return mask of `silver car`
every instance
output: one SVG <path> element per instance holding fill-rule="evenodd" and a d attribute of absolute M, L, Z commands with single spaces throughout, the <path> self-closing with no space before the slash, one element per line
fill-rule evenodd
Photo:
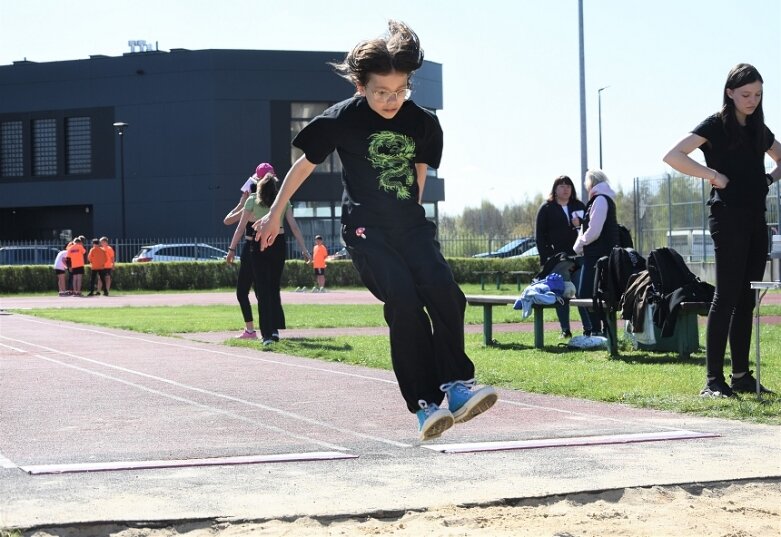
<path fill-rule="evenodd" d="M 161 244 L 142 246 L 139 252 L 133 257 L 132 262 L 148 262 L 193 261 L 201 261 L 224 260 L 227 255 L 227 251 L 202 243 L 195 244 L 191 243 L 185 244 Z"/>

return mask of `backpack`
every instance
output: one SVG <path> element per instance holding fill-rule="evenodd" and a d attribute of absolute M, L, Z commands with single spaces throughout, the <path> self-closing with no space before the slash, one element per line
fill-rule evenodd
<path fill-rule="evenodd" d="M 619 241 L 618 246 L 622 248 L 634 248 L 634 246 L 630 230 L 622 224 L 617 224 L 618 228 L 618 233 Z"/>
<path fill-rule="evenodd" d="M 594 311 L 618 311 L 622 296 L 632 275 L 646 269 L 646 261 L 641 255 L 631 248 L 614 247 L 609 255 L 601 257 L 596 263 L 594 279 L 593 296 L 593 305 Z"/>
<path fill-rule="evenodd" d="M 550 257 L 541 268 L 541 269 L 534 277 L 535 280 L 542 280 L 550 274 L 557 273 L 561 275 L 565 281 L 571 281 L 571 277 L 572 273 L 577 267 L 573 257 L 568 255 L 564 252 L 559 252 Z"/>
<path fill-rule="evenodd" d="M 671 248 L 662 247 L 651 251 L 648 258 L 648 270 L 654 294 L 654 300 L 656 307 L 654 314 L 654 323 L 661 331 L 663 338 L 673 335 L 679 304 L 683 302 L 702 302 L 707 303 L 712 301 L 715 289 L 711 284 L 703 281 L 690 271 L 680 254 Z"/>
<path fill-rule="evenodd" d="M 680 254 L 673 249 L 665 247 L 660 247 L 650 252 L 648 258 L 648 269 L 654 291 L 656 293 L 663 296 L 667 295 L 688 284 L 698 281 L 698 277 L 691 272 Z"/>

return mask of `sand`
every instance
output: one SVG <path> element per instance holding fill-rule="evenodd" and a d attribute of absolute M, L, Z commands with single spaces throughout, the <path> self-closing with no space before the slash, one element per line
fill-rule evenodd
<path fill-rule="evenodd" d="M 199 537 L 280 536 L 293 537 L 344 536 L 415 536 L 448 537 L 482 535 L 494 537 L 592 537 L 628 536 L 671 537 L 697 536 L 722 537 L 781 536 L 781 482 L 766 481 L 705 486 L 661 486 L 511 501 L 488 506 L 445 506 L 431 510 L 390 513 L 381 517 L 353 517 L 321 519 L 308 517 L 294 519 L 251 522 L 206 522 L 188 523 L 166 528 L 133 528 L 110 526 L 51 529 L 24 535 L 75 537 L 110 535 L 117 537 L 167 537 L 176 536 Z"/>

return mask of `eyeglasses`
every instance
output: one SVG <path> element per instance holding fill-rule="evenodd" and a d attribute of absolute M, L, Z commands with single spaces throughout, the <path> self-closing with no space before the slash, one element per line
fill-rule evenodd
<path fill-rule="evenodd" d="M 373 97 L 377 100 L 383 102 L 390 102 L 394 98 L 400 101 L 405 101 L 409 99 L 412 93 L 412 89 L 408 88 L 396 91 L 396 92 L 384 90 L 371 90 Z"/>

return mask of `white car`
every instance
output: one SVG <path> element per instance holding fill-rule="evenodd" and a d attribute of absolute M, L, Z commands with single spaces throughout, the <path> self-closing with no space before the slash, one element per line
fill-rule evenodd
<path fill-rule="evenodd" d="M 133 257 L 132 262 L 148 262 L 193 261 L 202 261 L 223 260 L 227 257 L 227 252 L 218 248 L 202 243 L 195 244 L 191 243 L 185 244 L 162 244 L 142 246 L 139 252 Z"/>
<path fill-rule="evenodd" d="M 56 257 L 59 251 L 56 247 L 39 245 L 31 245 L 27 246 L 7 246 L 0 248 L 0 265 L 28 265 L 53 264 Z"/>

